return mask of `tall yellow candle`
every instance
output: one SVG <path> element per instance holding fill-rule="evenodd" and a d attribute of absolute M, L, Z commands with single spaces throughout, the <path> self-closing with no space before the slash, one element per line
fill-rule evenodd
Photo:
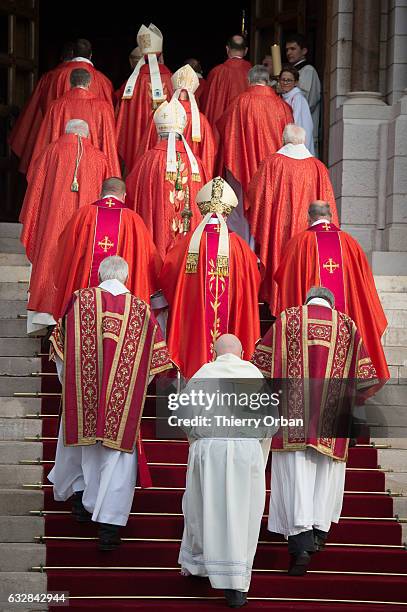
<path fill-rule="evenodd" d="M 271 46 L 271 51 L 273 66 L 273 75 L 277 77 L 280 73 L 282 68 L 281 53 L 279 44 L 275 44 Z"/>

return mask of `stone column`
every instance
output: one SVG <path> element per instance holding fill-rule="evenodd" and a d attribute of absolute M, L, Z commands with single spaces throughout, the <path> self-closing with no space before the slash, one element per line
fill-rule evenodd
<path fill-rule="evenodd" d="M 379 88 L 379 52 L 381 3 L 377 0 L 354 0 L 353 9 L 352 48 L 351 91 L 364 91 L 377 92 Z"/>

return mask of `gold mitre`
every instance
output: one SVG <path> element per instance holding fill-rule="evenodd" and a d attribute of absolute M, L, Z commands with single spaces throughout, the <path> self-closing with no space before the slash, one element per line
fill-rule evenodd
<path fill-rule="evenodd" d="M 151 23 L 148 27 L 142 25 L 139 30 L 137 36 L 137 42 L 140 49 L 142 56 L 154 53 L 161 53 L 163 45 L 163 36 L 161 32 L 155 25 Z"/>
<path fill-rule="evenodd" d="M 171 80 L 174 90 L 184 89 L 192 93 L 196 91 L 199 86 L 199 79 L 196 73 L 189 64 L 183 66 L 179 69 L 172 75 Z"/>
<path fill-rule="evenodd" d="M 228 183 L 222 178 L 218 176 L 203 186 L 196 196 L 196 202 L 202 215 L 206 215 L 208 213 L 219 213 L 223 215 L 229 215 L 238 204 L 238 199 L 235 193 Z"/>
<path fill-rule="evenodd" d="M 155 112 L 153 117 L 156 128 L 158 134 L 175 132 L 182 135 L 187 122 L 187 115 L 181 103 L 173 97 L 170 102 L 164 101 Z"/>

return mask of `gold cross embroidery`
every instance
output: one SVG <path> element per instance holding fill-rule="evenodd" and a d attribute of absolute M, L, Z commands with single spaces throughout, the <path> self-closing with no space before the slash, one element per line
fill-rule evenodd
<path fill-rule="evenodd" d="M 333 274 L 336 270 L 336 269 L 340 267 L 336 262 L 334 262 L 332 258 L 330 258 L 323 264 L 323 268 L 329 271 L 330 274 Z"/>
<path fill-rule="evenodd" d="M 104 241 L 99 241 L 98 244 L 102 249 L 105 253 L 114 246 L 114 243 L 110 240 L 108 236 L 105 236 L 103 240 Z"/>
<path fill-rule="evenodd" d="M 330 229 L 330 223 L 329 225 L 326 221 L 322 226 L 323 227 L 325 231 L 329 231 Z"/>
<path fill-rule="evenodd" d="M 106 202 L 106 204 L 110 209 L 113 206 L 115 206 L 115 202 L 112 201 L 110 197 Z"/>
<path fill-rule="evenodd" d="M 221 229 L 220 231 L 220 224 L 215 224 L 214 226 L 214 230 L 218 233 L 220 233 Z"/>

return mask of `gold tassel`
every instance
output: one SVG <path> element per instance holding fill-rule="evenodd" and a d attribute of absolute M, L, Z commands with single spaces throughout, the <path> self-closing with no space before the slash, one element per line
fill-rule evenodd
<path fill-rule="evenodd" d="M 199 173 L 193 173 L 192 176 L 192 181 L 195 182 L 201 182 L 201 178 Z"/>
<path fill-rule="evenodd" d="M 188 253 L 186 262 L 185 273 L 191 274 L 193 273 L 197 273 L 198 263 L 199 254 L 197 253 Z"/>
<path fill-rule="evenodd" d="M 216 266 L 217 274 L 221 276 L 225 277 L 229 276 L 229 260 L 228 256 L 217 255 L 217 261 Z"/>
<path fill-rule="evenodd" d="M 71 185 L 71 192 L 79 192 L 79 184 L 76 176 L 75 176 Z"/>
<path fill-rule="evenodd" d="M 195 142 L 201 142 L 201 137 L 192 137 L 192 141 Z"/>
<path fill-rule="evenodd" d="M 165 178 L 166 180 L 175 181 L 177 176 L 177 172 L 173 172 L 167 171 L 165 175 Z"/>

